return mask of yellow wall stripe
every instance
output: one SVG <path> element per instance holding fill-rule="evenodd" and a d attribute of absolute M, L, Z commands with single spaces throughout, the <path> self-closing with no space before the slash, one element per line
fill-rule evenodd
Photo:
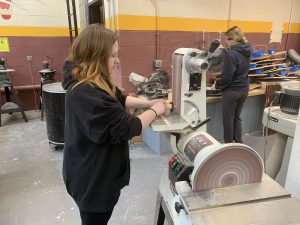
<path fill-rule="evenodd" d="M 183 31 L 198 31 L 215 32 L 226 31 L 227 29 L 227 21 L 223 20 L 213 20 L 205 19 L 185 18 L 176 18 L 168 17 L 170 18 L 163 17 L 159 17 L 158 20 L 158 29 L 161 30 L 168 31 L 166 30 Z"/>
<path fill-rule="evenodd" d="M 148 16 L 126 15 L 118 15 L 116 18 L 118 22 L 118 26 L 117 29 L 122 30 L 156 30 L 156 25 L 158 30 L 167 31 L 197 31 L 216 32 L 225 31 L 232 26 L 236 25 L 241 27 L 244 32 L 257 33 L 271 33 L 273 23 L 271 22 L 246 21 L 230 20 L 232 21 L 224 20 L 203 19 L 199 18 L 186 18 L 164 17 L 157 17 L 157 25 L 155 16 Z M 300 33 L 300 23 L 292 23 L 292 25 L 289 33 Z M 288 23 L 284 23 L 283 30 L 286 34 L 288 25 Z"/>
<path fill-rule="evenodd" d="M 248 21 L 239 21 L 235 20 L 233 21 L 229 21 L 229 28 L 233 26 L 239 26 L 244 31 L 242 32 L 257 33 L 271 33 L 272 29 L 272 22 L 266 22 Z"/>
<path fill-rule="evenodd" d="M 105 18 L 105 27 L 113 30 L 119 30 L 119 19 L 118 15 L 117 15 L 113 17 L 109 17 Z"/>
<path fill-rule="evenodd" d="M 291 23 L 290 32 L 291 33 L 300 33 L 300 23 Z"/>
<path fill-rule="evenodd" d="M 7 26 L 0 26 L 0 36 L 27 36 L 36 37 L 34 36 L 43 37 L 58 37 L 56 36 L 68 37 L 69 35 L 69 30 L 68 28 L 54 27 L 25 27 Z"/>
<path fill-rule="evenodd" d="M 288 24 L 290 23 L 284 23 L 284 31 L 282 32 L 286 33 L 300 33 L 300 23 L 294 23 Z M 289 28 L 291 30 L 288 32 Z"/>
<path fill-rule="evenodd" d="M 155 30 L 156 28 L 156 18 L 153 16 L 143 16 L 125 15 L 118 15 L 119 27 L 120 30 Z"/>
<path fill-rule="evenodd" d="M 156 25 L 158 30 L 167 31 L 195 31 L 218 32 L 225 32 L 230 27 L 236 25 L 241 27 L 244 32 L 266 33 L 270 33 L 272 29 L 272 22 L 241 21 L 214 20 L 206 19 L 162 17 L 158 17 L 157 19 L 153 16 L 119 15 L 115 17 L 116 21 L 115 24 L 117 25 L 116 30 L 156 30 Z M 36 37 L 34 36 L 43 37 L 69 37 L 69 29 L 66 27 L 28 27 L 6 26 L 0 26 L 0 36 L 29 36 Z M 293 33 L 300 34 L 300 23 L 293 23 L 289 26 L 289 23 L 284 23 L 283 28 L 284 33 Z M 109 28 L 109 22 L 107 17 L 106 24 Z M 289 28 L 290 27 L 290 31 L 288 32 Z"/>

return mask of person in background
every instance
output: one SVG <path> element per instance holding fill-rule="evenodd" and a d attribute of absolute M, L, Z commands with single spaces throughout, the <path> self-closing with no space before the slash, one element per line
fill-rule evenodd
<path fill-rule="evenodd" d="M 248 73 L 250 62 L 251 50 L 252 52 L 251 45 L 247 41 L 243 34 L 242 30 L 239 27 L 235 26 L 228 30 L 225 34 L 227 39 L 226 42 L 228 49 L 228 53 L 225 58 L 222 72 L 221 79 L 216 81 L 212 88 L 213 89 L 219 89 L 223 90 L 222 113 L 223 120 L 224 138 L 224 143 L 230 143 L 235 142 L 242 143 L 242 125 L 241 114 L 243 107 L 245 101 L 248 95 L 249 88 Z"/>
<path fill-rule="evenodd" d="M 86 27 L 79 35 L 72 46 L 71 52 L 62 69 L 64 77 L 63 86 L 66 90 L 65 109 L 65 142 L 63 160 L 63 177 L 67 191 L 79 207 L 82 225 L 106 225 L 120 196 L 121 189 L 129 184 L 130 172 L 130 165 L 128 139 L 140 135 L 143 128 L 147 127 L 156 117 L 164 113 L 166 109 L 165 100 L 154 100 L 150 101 L 123 95 L 111 78 L 115 67 L 119 65 L 119 58 L 118 39 L 116 34 L 100 25 L 94 24 Z M 125 108 L 149 108 L 138 116 L 133 116 L 127 112 Z"/>

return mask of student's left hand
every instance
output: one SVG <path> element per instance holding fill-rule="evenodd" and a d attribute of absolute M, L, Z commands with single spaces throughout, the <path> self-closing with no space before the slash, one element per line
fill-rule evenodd
<path fill-rule="evenodd" d="M 213 82 L 215 83 L 211 86 L 211 90 L 216 90 L 216 86 L 215 88 L 216 82 Z"/>

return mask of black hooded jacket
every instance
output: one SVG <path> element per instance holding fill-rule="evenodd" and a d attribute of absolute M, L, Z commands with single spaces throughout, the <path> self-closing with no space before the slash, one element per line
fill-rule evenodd
<path fill-rule="evenodd" d="M 248 92 L 249 88 L 248 73 L 250 62 L 251 51 L 251 47 L 249 43 L 244 43 L 242 44 L 238 44 L 233 46 L 229 49 L 228 53 L 225 58 L 224 63 L 221 79 L 216 82 L 216 89 L 227 90 L 235 90 Z"/>
<path fill-rule="evenodd" d="M 105 91 L 95 86 L 88 84 L 81 84 L 72 89 L 76 82 L 72 77 L 72 63 L 66 61 L 63 66 L 63 74 L 64 76 L 63 87 L 67 90 L 65 102 L 65 142 L 63 164 L 63 177 L 68 192 L 73 198 L 77 204 L 80 210 L 90 212 L 104 212 L 112 209 L 117 202 L 122 188 L 129 184 L 130 172 L 129 151 L 128 140 L 140 134 L 142 129 L 142 125 L 140 119 L 127 113 L 125 109 L 125 104 L 126 96 L 122 95 L 119 89 L 117 89 L 117 99 L 113 98 Z"/>

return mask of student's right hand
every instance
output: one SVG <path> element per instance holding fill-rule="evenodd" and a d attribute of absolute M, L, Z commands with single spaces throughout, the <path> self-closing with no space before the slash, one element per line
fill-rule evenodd
<path fill-rule="evenodd" d="M 146 106 L 146 108 L 151 108 L 155 103 L 159 102 L 166 103 L 166 100 L 162 99 L 155 99 L 151 100 L 148 100 Z"/>
<path fill-rule="evenodd" d="M 159 101 L 157 102 L 156 103 L 152 105 L 151 109 L 155 110 L 155 112 L 156 112 L 158 116 L 164 114 L 167 108 L 166 102 Z"/>
<path fill-rule="evenodd" d="M 211 85 L 211 90 L 216 90 L 216 82 L 215 80 L 212 86 Z"/>

